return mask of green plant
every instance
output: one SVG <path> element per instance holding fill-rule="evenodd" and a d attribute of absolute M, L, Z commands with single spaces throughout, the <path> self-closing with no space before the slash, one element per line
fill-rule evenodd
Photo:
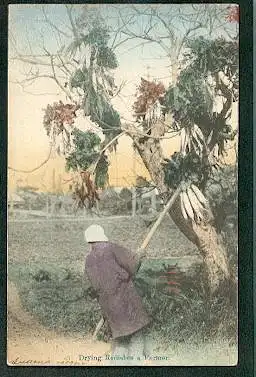
<path fill-rule="evenodd" d="M 108 179 L 108 165 L 109 165 L 107 156 L 104 154 L 100 154 L 100 148 L 101 140 L 99 136 L 93 132 L 89 131 L 84 132 L 78 129 L 79 128 L 75 128 L 72 132 L 74 146 L 73 151 L 66 155 L 66 167 L 67 171 L 73 170 L 74 171 L 85 171 L 94 163 L 96 159 L 100 157 L 100 158 L 96 167 L 95 176 L 95 183 L 97 188 L 103 188 Z"/>

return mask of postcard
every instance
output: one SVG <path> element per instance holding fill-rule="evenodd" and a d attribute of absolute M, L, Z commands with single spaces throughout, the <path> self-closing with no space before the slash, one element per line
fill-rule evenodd
<path fill-rule="evenodd" d="M 128 4 L 9 4 L 8 60 L 8 238 L 7 365 L 14 366 L 236 366 L 238 361 L 238 188 L 239 6 L 234 4 Z"/>

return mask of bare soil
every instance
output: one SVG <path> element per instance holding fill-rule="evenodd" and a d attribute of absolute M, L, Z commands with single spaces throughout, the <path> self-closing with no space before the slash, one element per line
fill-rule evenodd
<path fill-rule="evenodd" d="M 23 309 L 17 289 L 12 282 L 8 282 L 8 320 L 7 324 L 8 328 L 8 338 L 7 353 L 9 365 L 98 365 L 100 361 L 79 361 L 79 355 L 104 355 L 110 353 L 110 344 L 98 341 L 93 341 L 90 335 L 86 338 L 79 338 L 76 334 L 75 338 L 71 335 L 67 337 L 45 328 L 30 314 Z"/>

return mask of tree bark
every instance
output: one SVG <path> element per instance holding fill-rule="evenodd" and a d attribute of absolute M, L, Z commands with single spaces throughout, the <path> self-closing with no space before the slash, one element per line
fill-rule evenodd
<path fill-rule="evenodd" d="M 210 297 L 221 290 L 223 286 L 228 287 L 233 290 L 231 292 L 226 292 L 233 295 L 235 286 L 231 276 L 227 255 L 227 251 L 211 220 L 205 224 L 199 225 L 189 220 L 185 220 L 181 212 L 180 201 L 179 196 L 169 212 L 171 217 L 176 225 L 185 236 L 198 247 L 200 253 L 203 259 L 207 278 L 207 285 L 209 296 Z M 134 134 L 133 136 L 134 143 L 145 165 L 164 200 L 166 202 L 169 192 L 168 188 L 164 182 L 164 172 L 161 163 L 163 160 L 162 150 L 159 142 L 155 139 L 135 139 Z"/>
<path fill-rule="evenodd" d="M 234 294 L 233 288 L 236 288 L 230 269 L 227 255 L 227 251 L 220 236 L 211 222 L 205 224 L 199 225 L 189 220 L 185 220 L 182 215 L 178 199 L 170 211 L 170 214 L 174 222 L 187 238 L 196 245 L 203 259 L 205 267 L 205 272 L 207 277 L 209 293 L 211 295 L 215 294 L 225 286 L 225 288 L 229 287 L 232 291 L 227 294 Z"/>

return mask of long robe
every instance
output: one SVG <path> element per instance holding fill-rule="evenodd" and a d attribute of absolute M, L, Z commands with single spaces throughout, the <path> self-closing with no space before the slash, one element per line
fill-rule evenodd
<path fill-rule="evenodd" d="M 93 287 L 97 292 L 99 303 L 103 312 L 103 315 L 110 325 L 113 339 L 132 334 L 148 325 L 150 320 L 143 306 L 141 298 L 138 294 L 131 279 L 138 269 L 139 263 L 136 257 L 126 248 L 110 242 L 96 242 L 92 244 L 92 250 L 86 258 L 86 271 Z"/>

